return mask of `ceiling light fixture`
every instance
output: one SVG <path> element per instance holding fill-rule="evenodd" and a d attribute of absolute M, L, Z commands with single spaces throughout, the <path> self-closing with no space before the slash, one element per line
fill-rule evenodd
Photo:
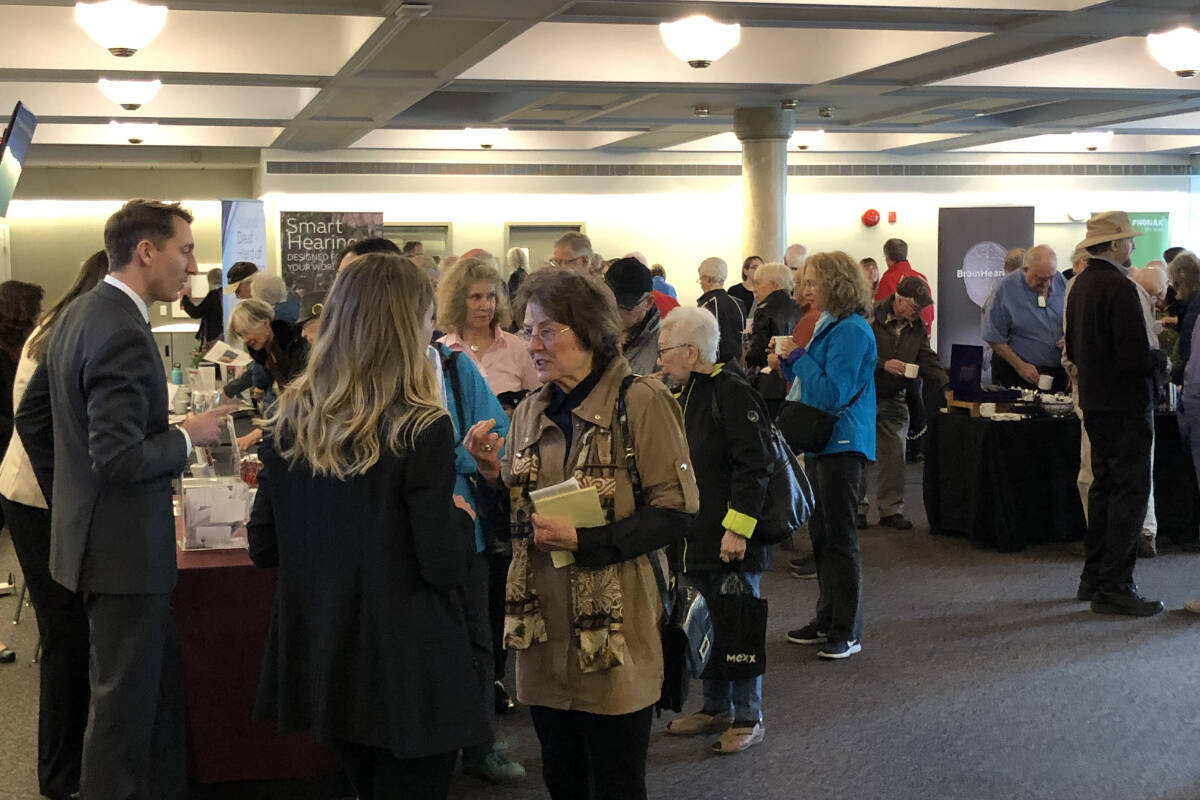
<path fill-rule="evenodd" d="M 1112 139 L 1114 135 L 1113 131 L 1079 131 L 1071 134 L 1075 141 L 1087 151 L 1092 152 L 1107 144 Z"/>
<path fill-rule="evenodd" d="M 1183 78 L 1194 78 L 1200 71 L 1200 33 L 1191 27 L 1181 26 L 1168 32 L 1147 35 L 1147 45 L 1150 53 L 1162 66 Z"/>
<path fill-rule="evenodd" d="M 740 41 L 740 25 L 719 23 L 706 16 L 697 15 L 668 23 L 659 23 L 660 34 L 669 51 L 678 58 L 688 63 L 691 67 L 699 69 L 707 67 L 727 54 Z"/>
<path fill-rule="evenodd" d="M 110 130 L 114 132 L 116 138 L 125 140 L 130 144 L 142 144 L 147 138 L 151 138 L 157 129 L 157 123 L 142 123 L 120 122 L 112 119 L 109 124 Z"/>
<path fill-rule="evenodd" d="M 471 142 L 482 149 L 491 149 L 508 136 L 508 128 L 465 128 L 464 133 Z"/>
<path fill-rule="evenodd" d="M 796 130 L 790 138 L 790 144 L 800 150 L 807 150 L 811 147 L 816 146 L 822 139 L 824 135 L 824 130 Z"/>
<path fill-rule="evenodd" d="M 692 107 L 693 116 L 702 118 L 710 116 L 710 107 L 707 105 L 699 104 Z"/>
<path fill-rule="evenodd" d="M 104 0 L 104 2 L 86 3 L 78 2 L 75 6 L 75 21 L 94 41 L 107 49 L 113 56 L 130 57 L 150 43 L 163 28 L 168 10 L 166 6 L 149 6 L 129 0 Z"/>
<path fill-rule="evenodd" d="M 98 83 L 100 91 L 109 99 L 128 111 L 136 110 L 156 96 L 161 87 L 161 81 L 157 80 L 149 81 L 134 81 L 112 80 L 101 78 Z"/>

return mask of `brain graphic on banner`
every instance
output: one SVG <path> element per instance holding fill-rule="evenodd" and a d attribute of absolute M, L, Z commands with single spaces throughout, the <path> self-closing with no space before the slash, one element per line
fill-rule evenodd
<path fill-rule="evenodd" d="M 334 261 L 339 253 L 347 244 L 364 239 L 383 236 L 383 214 L 379 212 L 280 212 L 280 237 L 282 274 L 288 287 L 303 298 L 324 295 L 332 285 L 338 266 Z"/>

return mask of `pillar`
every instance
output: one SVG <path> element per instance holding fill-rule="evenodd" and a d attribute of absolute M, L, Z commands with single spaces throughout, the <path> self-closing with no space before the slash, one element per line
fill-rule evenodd
<path fill-rule="evenodd" d="M 734 113 L 734 131 L 742 145 L 743 222 L 742 227 L 742 256 L 759 255 L 766 261 L 781 261 L 786 248 L 787 146 L 794 127 L 794 110 L 776 107 L 738 107 Z"/>

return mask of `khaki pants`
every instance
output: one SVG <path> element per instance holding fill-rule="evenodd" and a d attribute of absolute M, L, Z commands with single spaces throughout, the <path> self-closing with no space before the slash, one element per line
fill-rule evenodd
<path fill-rule="evenodd" d="M 904 514 L 905 450 L 909 416 L 906 402 L 903 395 L 897 399 L 877 399 L 876 436 L 876 462 L 874 471 L 876 486 L 876 504 L 881 518 L 896 514 Z M 859 488 L 859 513 L 865 515 L 869 511 L 867 470 L 864 469 Z"/>

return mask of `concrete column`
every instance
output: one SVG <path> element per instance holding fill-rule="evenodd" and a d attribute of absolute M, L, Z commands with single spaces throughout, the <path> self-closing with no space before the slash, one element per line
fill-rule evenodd
<path fill-rule="evenodd" d="M 767 261 L 781 261 L 786 248 L 787 146 L 794 127 L 794 111 L 776 106 L 736 108 L 734 114 L 734 131 L 742 145 L 742 176 L 743 198 L 742 256 L 758 255 Z"/>

